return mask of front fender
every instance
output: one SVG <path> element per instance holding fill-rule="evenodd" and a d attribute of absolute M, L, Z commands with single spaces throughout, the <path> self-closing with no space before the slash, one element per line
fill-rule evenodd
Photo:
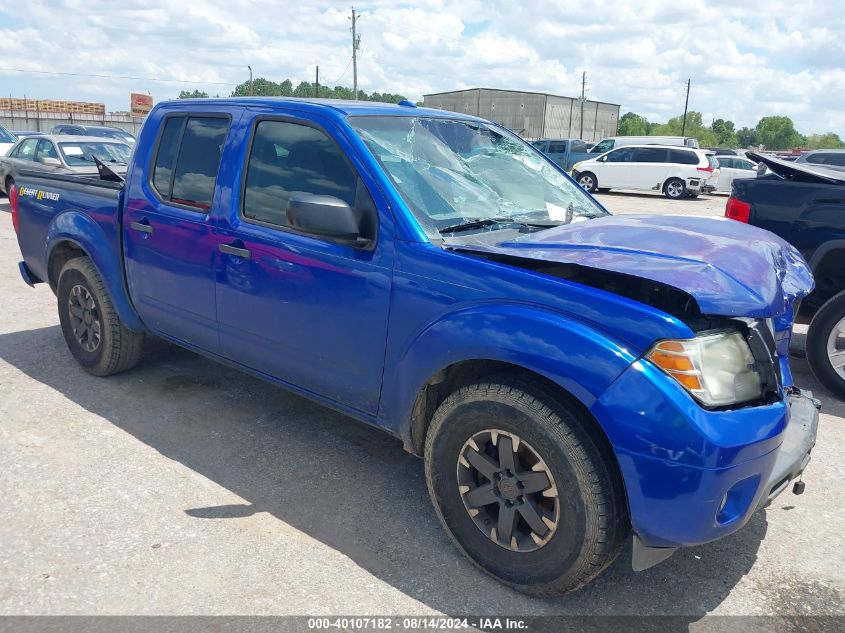
<path fill-rule="evenodd" d="M 51 222 L 46 235 L 46 269 L 49 270 L 49 263 L 56 246 L 64 242 L 70 242 L 83 251 L 91 259 L 103 278 L 110 297 L 119 316 L 128 329 L 142 332 L 145 328 L 129 299 L 123 281 L 121 253 L 115 251 L 115 245 L 120 243 L 116 225 L 112 225 L 115 229 L 115 234 L 109 236 L 102 226 L 85 213 L 80 211 L 66 211 L 56 216 Z"/>
<path fill-rule="evenodd" d="M 635 359 L 633 354 L 603 333 L 564 315 L 527 305 L 495 305 L 483 304 L 444 315 L 413 337 L 393 354 L 389 347 L 385 372 L 382 405 L 382 416 L 387 426 L 406 442 L 410 440 L 412 409 L 418 393 L 431 376 L 457 362 L 471 360 L 488 360 L 506 362 L 540 374 L 559 385 L 589 408 L 606 389 Z"/>

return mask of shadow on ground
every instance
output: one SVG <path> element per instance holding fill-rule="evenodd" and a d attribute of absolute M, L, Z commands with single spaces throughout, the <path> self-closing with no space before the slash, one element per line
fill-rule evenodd
<path fill-rule="evenodd" d="M 248 500 L 249 504 L 187 508 L 183 510 L 198 521 L 233 520 L 264 511 L 346 555 L 369 572 L 420 602 L 445 613 L 578 614 L 680 614 L 696 619 L 717 607 L 754 564 L 759 546 L 767 531 L 766 513 L 757 513 L 743 530 L 719 542 L 682 551 L 663 564 L 635 575 L 630 568 L 630 546 L 600 579 L 576 594 L 556 599 L 538 600 L 512 592 L 479 572 L 452 547 L 430 508 L 421 461 L 403 451 L 398 440 L 304 399 L 177 348 L 155 341 L 139 368 L 104 380 L 88 376 L 72 361 L 57 326 L 0 335 L 0 358 L 160 452 Z"/>

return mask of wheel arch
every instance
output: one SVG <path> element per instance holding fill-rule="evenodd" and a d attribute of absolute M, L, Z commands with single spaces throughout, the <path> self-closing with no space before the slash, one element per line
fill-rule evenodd
<path fill-rule="evenodd" d="M 810 258 L 808 263 L 816 282 L 816 287 L 810 297 L 801 303 L 816 309 L 821 308 L 828 301 L 845 289 L 845 239 L 838 239 L 826 242 L 817 248 Z"/>
<path fill-rule="evenodd" d="M 115 309 L 127 328 L 133 331 L 143 331 L 145 328 L 130 301 L 123 283 L 122 265 L 120 259 L 121 253 L 115 252 L 112 245 L 113 241 L 93 219 L 81 212 L 66 212 L 57 216 L 50 225 L 46 238 L 46 259 L 47 281 L 55 293 L 57 287 L 59 274 L 66 263 L 74 258 L 88 256 L 104 280 Z"/>

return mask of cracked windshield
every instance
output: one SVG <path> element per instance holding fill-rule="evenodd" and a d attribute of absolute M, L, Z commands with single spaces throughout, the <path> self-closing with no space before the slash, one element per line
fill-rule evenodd
<path fill-rule="evenodd" d="M 430 237 L 439 238 L 463 231 L 476 231 L 525 226 L 540 229 L 609 214 L 575 184 L 565 177 L 541 154 L 507 131 L 481 123 L 430 118 L 428 117 L 352 117 L 351 122 L 371 151 L 389 175 L 395 186 Z"/>

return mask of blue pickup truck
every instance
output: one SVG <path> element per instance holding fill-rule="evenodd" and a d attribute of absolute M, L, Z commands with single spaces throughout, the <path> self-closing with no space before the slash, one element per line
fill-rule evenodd
<path fill-rule="evenodd" d="M 57 294 L 60 325 L 70 351 L 84 370 L 101 377 L 127 370 L 138 362 L 146 335 L 163 338 L 306 396 L 401 438 L 406 449 L 423 457 L 427 483 L 436 513 L 457 547 L 486 572 L 515 588 L 539 595 L 560 594 L 588 583 L 615 559 L 626 539 L 633 538 L 633 568 L 646 569 L 682 547 L 713 541 L 734 532 L 791 483 L 798 494 L 816 435 L 819 403 L 793 385 L 787 354 L 795 302 L 813 290 L 807 263 L 793 247 L 769 232 L 739 223 L 696 217 L 613 216 L 543 154 L 501 126 L 464 115 L 399 104 L 248 98 L 164 102 L 147 116 L 124 180 L 100 164 L 100 178 L 21 173 L 10 194 L 25 283 L 46 283 Z"/>

